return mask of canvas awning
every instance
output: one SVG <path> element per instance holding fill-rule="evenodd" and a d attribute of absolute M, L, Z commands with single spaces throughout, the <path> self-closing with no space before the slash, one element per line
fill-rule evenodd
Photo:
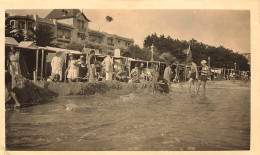
<path fill-rule="evenodd" d="M 17 46 L 18 44 L 18 43 L 14 38 L 10 37 L 5 37 L 5 44 L 8 45 L 12 45 Z"/>
<path fill-rule="evenodd" d="M 23 41 L 19 43 L 18 46 L 18 47 L 27 48 L 27 47 L 32 48 L 37 48 L 38 46 L 32 41 Z"/>
<path fill-rule="evenodd" d="M 45 50 L 55 51 L 58 52 L 58 51 L 67 53 L 78 54 L 84 54 L 82 52 L 78 51 L 65 49 L 52 47 L 48 46 L 46 46 Z"/>

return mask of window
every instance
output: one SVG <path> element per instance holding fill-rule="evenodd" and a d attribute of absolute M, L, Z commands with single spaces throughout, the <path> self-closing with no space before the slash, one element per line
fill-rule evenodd
<path fill-rule="evenodd" d="M 79 28 L 80 22 L 80 20 L 77 20 L 77 24 Z"/>
<path fill-rule="evenodd" d="M 86 38 L 83 34 L 81 37 L 82 40 L 85 40 Z"/>
<path fill-rule="evenodd" d="M 25 29 L 25 21 L 18 21 L 18 29 Z"/>
<path fill-rule="evenodd" d="M 10 22 L 11 27 L 14 28 L 15 28 L 15 22 L 16 21 L 12 20 Z"/>
<path fill-rule="evenodd" d="M 86 36 L 82 34 L 78 34 L 78 38 L 82 39 L 80 40 L 85 40 L 86 38 Z"/>
<path fill-rule="evenodd" d="M 84 23 L 86 22 L 82 21 L 82 28 L 84 28 Z"/>
<path fill-rule="evenodd" d="M 30 21 L 28 21 L 27 26 L 28 29 L 32 29 L 33 27 L 33 23 Z"/>

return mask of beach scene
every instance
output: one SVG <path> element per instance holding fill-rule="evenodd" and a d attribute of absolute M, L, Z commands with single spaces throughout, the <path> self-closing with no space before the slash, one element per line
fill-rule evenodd
<path fill-rule="evenodd" d="M 251 71 L 250 34 L 250 12 L 239 10 L 108 10 L 83 9 L 15 9 L 5 11 L 5 146 L 7 151 L 211 151 L 250 150 L 251 94 Z M 126 17 L 131 24 L 125 23 Z M 154 19 L 158 20 L 158 24 L 154 24 Z"/>

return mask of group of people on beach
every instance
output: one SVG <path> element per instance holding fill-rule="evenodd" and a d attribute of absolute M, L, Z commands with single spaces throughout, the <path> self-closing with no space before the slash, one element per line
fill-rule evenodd
<path fill-rule="evenodd" d="M 135 67 L 129 72 L 129 68 L 125 65 L 121 64 L 118 70 L 115 73 L 114 66 L 113 53 L 109 52 L 107 57 L 104 59 L 100 65 L 103 71 L 99 71 L 98 73 L 103 75 L 98 75 L 97 72 L 96 64 L 95 51 L 91 49 L 89 55 L 81 55 L 79 59 L 76 59 L 75 55 L 69 54 L 68 66 L 65 71 L 63 71 L 65 61 L 62 57 L 62 52 L 56 52 L 55 56 L 52 58 L 51 65 L 52 71 L 47 81 L 60 81 L 68 79 L 68 82 L 83 82 L 90 81 L 88 82 L 96 81 L 100 77 L 104 75 L 105 76 L 105 80 L 112 80 L 114 79 L 123 82 L 135 83 L 151 81 L 154 82 L 158 82 L 160 77 L 159 72 L 159 65 L 153 64 L 149 68 L 147 67 L 145 68 L 143 63 L 135 63 Z M 11 51 L 6 59 L 6 89 L 16 102 L 15 106 L 21 106 L 13 90 L 14 85 L 11 83 L 16 76 L 21 75 L 20 60 L 20 56 L 19 51 L 16 51 L 14 46 L 11 46 Z M 201 61 L 202 67 L 200 74 L 199 73 L 196 63 L 194 63 L 191 58 L 189 62 L 191 64 L 189 84 L 188 91 L 191 92 L 191 85 L 194 85 L 194 87 L 195 94 L 199 92 L 200 86 L 202 83 L 203 93 L 205 96 L 205 87 L 208 76 L 210 76 L 209 68 L 205 60 Z M 164 71 L 162 79 L 166 83 L 171 87 L 172 77 L 172 64 L 168 63 Z M 195 86 L 194 84 L 195 80 L 198 80 L 198 84 Z M 67 78 L 63 79 L 64 72 Z M 177 74 L 174 80 L 178 79 Z"/>
<path fill-rule="evenodd" d="M 210 75 L 210 71 L 208 65 L 207 67 L 207 62 L 206 60 L 202 60 L 201 62 L 202 68 L 200 72 L 198 70 L 197 64 L 194 62 L 192 58 L 188 60 L 188 62 L 191 66 L 189 74 L 188 88 L 188 92 L 191 93 L 191 85 L 194 85 L 194 91 L 197 95 L 198 93 L 201 85 L 202 83 L 202 90 L 203 90 L 202 94 L 205 95 L 206 86 L 206 82 L 208 78 Z M 166 82 L 170 85 L 171 84 L 171 80 L 172 74 L 171 64 L 167 64 L 167 67 L 165 68 L 163 77 Z M 178 72 L 177 70 L 175 78 L 176 77 L 173 81 L 177 79 L 178 79 Z M 197 85 L 195 85 L 195 82 L 197 79 L 198 81 Z M 178 68 L 179 67 L 176 67 L 176 71 Z"/>
<path fill-rule="evenodd" d="M 69 57 L 68 66 L 65 72 L 66 77 L 65 80 L 67 78 L 69 82 L 86 82 L 87 80 L 90 82 L 95 81 L 96 78 L 98 78 L 96 72 L 96 64 L 95 51 L 91 50 L 89 55 L 87 56 L 81 55 L 79 59 L 76 59 L 74 54 L 69 54 Z M 52 70 L 51 75 L 47 80 L 48 81 L 62 81 L 63 70 L 64 60 L 61 56 L 63 52 L 57 52 L 55 56 L 53 58 L 51 62 L 51 66 Z M 102 66 L 104 67 L 106 80 L 112 80 L 113 66 L 113 60 L 112 56 L 113 56 L 112 52 L 109 52 L 107 57 L 102 61 Z"/>
<path fill-rule="evenodd" d="M 97 62 L 95 56 L 95 51 L 91 50 L 89 56 L 81 55 L 79 59 L 76 59 L 74 54 L 69 54 L 68 66 L 65 72 L 66 77 L 68 80 L 68 82 L 92 82 L 103 78 L 103 75 L 105 80 L 111 80 L 115 79 L 121 82 L 136 83 L 146 81 L 157 81 L 159 75 L 158 66 L 153 64 L 149 69 L 145 68 L 143 63 L 136 63 L 134 68 L 129 72 L 129 68 L 125 65 L 121 63 L 115 72 L 114 66 L 113 53 L 109 52 L 107 57 L 99 64 L 99 68 L 96 67 Z M 62 57 L 62 52 L 57 52 L 55 56 L 52 58 L 51 65 L 52 70 L 51 75 L 46 81 L 62 81 L 63 71 L 64 60 Z"/>
<path fill-rule="evenodd" d="M 194 86 L 194 90 L 196 94 L 198 94 L 200 87 L 201 83 L 202 85 L 202 94 L 205 95 L 206 87 L 206 82 L 208 78 L 209 76 L 210 78 L 210 70 L 208 66 L 207 67 L 207 62 L 206 60 L 202 60 L 201 62 L 202 68 L 200 74 L 199 74 L 197 66 L 195 62 L 191 59 L 190 58 L 191 67 L 190 74 L 190 78 L 188 82 L 189 84 L 188 88 L 188 92 L 191 93 L 191 87 L 192 83 Z M 194 82 L 196 81 L 194 80 L 198 80 L 198 82 L 197 87 Z"/>

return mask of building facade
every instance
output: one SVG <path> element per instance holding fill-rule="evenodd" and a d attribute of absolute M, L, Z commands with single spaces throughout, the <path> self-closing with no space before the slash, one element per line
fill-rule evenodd
<path fill-rule="evenodd" d="M 27 32 L 29 29 L 41 26 L 43 30 L 52 32 L 55 39 L 53 41 L 54 44 L 62 45 L 63 44 L 75 42 L 79 42 L 83 43 L 88 41 L 97 43 L 102 44 L 116 48 L 123 47 L 128 47 L 134 44 L 134 40 L 130 38 L 122 37 L 115 34 L 110 34 L 106 32 L 102 32 L 95 30 L 89 29 L 89 22 L 91 22 L 85 15 L 85 14 L 78 9 L 53 9 L 45 18 L 41 18 L 37 15 L 33 16 L 25 15 L 27 16 L 19 16 L 17 15 L 8 17 L 9 20 L 14 29 L 22 29 Z"/>

